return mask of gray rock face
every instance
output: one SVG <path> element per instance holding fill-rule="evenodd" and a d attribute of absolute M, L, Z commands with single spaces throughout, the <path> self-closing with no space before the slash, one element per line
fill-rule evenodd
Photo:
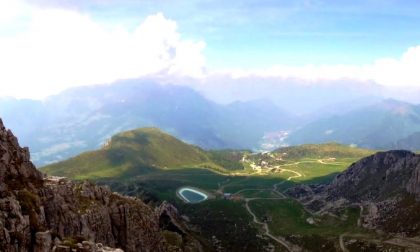
<path fill-rule="evenodd" d="M 161 212 L 168 212 L 161 209 L 154 210 L 136 198 L 127 197 L 111 192 L 107 187 L 101 187 L 89 182 L 78 183 L 62 178 L 44 177 L 31 163 L 28 149 L 20 147 L 17 140 L 10 131 L 5 129 L 0 119 L 0 250 L 5 252 L 30 251 L 40 252 L 49 251 L 71 251 L 75 249 L 79 251 L 120 251 L 105 246 L 120 248 L 126 251 L 167 251 L 167 245 L 164 239 L 159 225 Z"/>
<path fill-rule="evenodd" d="M 418 155 L 416 160 L 412 160 L 413 164 L 412 165 L 416 167 L 406 187 L 407 192 L 416 195 L 417 199 L 420 199 L 420 161 L 418 161 L 420 158 Z"/>
<path fill-rule="evenodd" d="M 332 183 L 328 186 L 327 190 L 330 197 L 335 198 L 343 197 L 351 201 L 367 201 L 386 199 L 393 195 L 406 192 L 416 194 L 416 190 L 420 190 L 419 183 L 414 182 L 415 173 L 420 169 L 420 157 L 409 151 L 389 151 L 387 152 L 379 152 L 369 157 L 364 158 L 350 166 L 347 170 L 337 176 Z"/>
<path fill-rule="evenodd" d="M 389 151 L 387 152 L 379 152 L 374 155 L 365 158 L 353 164 L 345 171 L 340 174 L 328 185 L 300 186 L 287 190 L 289 195 L 296 198 L 312 211 L 320 213 L 335 212 L 343 208 L 351 206 L 358 206 L 362 208 L 362 219 L 361 224 L 365 227 L 373 229 L 380 229 L 388 232 L 411 236 L 420 235 L 420 156 L 408 151 Z"/>

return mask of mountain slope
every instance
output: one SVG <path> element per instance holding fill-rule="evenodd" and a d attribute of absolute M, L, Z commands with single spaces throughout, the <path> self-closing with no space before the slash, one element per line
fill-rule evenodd
<path fill-rule="evenodd" d="M 361 147 L 377 149 L 385 148 L 389 147 L 389 142 L 394 142 L 416 132 L 420 131 L 420 106 L 416 106 L 411 104 L 392 100 L 385 100 L 377 104 L 343 114 L 315 121 L 291 133 L 289 138 L 285 140 L 291 145 L 306 143 L 311 143 L 336 142 L 344 144 L 354 144 Z"/>
<path fill-rule="evenodd" d="M 20 147 L 16 137 L 10 131 L 5 129 L 0 119 L 0 247 L 0 251 L 10 252 L 19 251 L 69 251 L 74 250 L 90 252 L 101 250 L 103 246 L 95 243 L 100 243 L 109 246 L 122 248 L 126 251 L 159 251 L 180 250 L 184 247 L 189 247 L 188 251 L 201 249 L 197 242 L 190 239 L 183 223 L 179 221 L 180 217 L 173 214 L 177 211 L 167 204 L 163 204 L 158 209 L 153 209 L 138 199 L 124 197 L 111 191 L 104 187 L 97 186 L 89 182 L 76 183 L 65 179 L 46 177 L 34 167 L 30 160 L 28 149 Z M 168 232 L 183 238 L 178 243 L 181 247 L 166 242 L 163 232 Z M 171 231 L 164 229 L 160 220 L 162 216 L 176 228 Z M 115 251 L 108 248 L 107 251 Z"/>
<path fill-rule="evenodd" d="M 89 178 L 120 177 L 137 175 L 147 173 L 156 169 L 167 169 L 185 167 L 204 167 L 219 170 L 224 170 L 218 163 L 224 164 L 232 161 L 227 159 L 230 159 L 229 151 L 224 151 L 226 157 L 217 152 L 207 152 L 195 146 L 187 144 L 163 132 L 156 128 L 142 128 L 135 130 L 129 131 L 118 134 L 112 137 L 110 141 L 102 148 L 96 151 L 88 152 L 61 162 L 49 165 L 41 169 L 42 171 L 52 175 L 63 176 L 73 178 Z M 235 158 L 239 161 L 240 157 Z"/>

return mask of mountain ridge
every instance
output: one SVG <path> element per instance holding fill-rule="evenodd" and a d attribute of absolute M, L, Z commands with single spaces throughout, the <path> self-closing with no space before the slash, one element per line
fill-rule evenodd
<path fill-rule="evenodd" d="M 314 121 L 291 133 L 285 142 L 293 145 L 304 143 L 319 143 L 335 141 L 344 144 L 354 144 L 363 148 L 380 149 L 400 148 L 400 146 L 391 144 L 416 132 L 420 131 L 420 106 L 391 99 L 387 99 L 369 106 L 342 114 L 329 117 Z"/>
<path fill-rule="evenodd" d="M 259 142 L 266 132 L 284 130 L 294 123 L 294 117 L 273 104 L 267 104 L 259 102 L 243 102 L 231 105 L 218 104 L 207 99 L 189 87 L 173 85 L 165 85 L 145 80 L 126 80 L 111 84 L 74 88 L 48 98 L 43 101 L 9 100 L 0 103 L 0 114 L 5 122 L 13 127 L 15 132 L 24 144 L 31 147 L 33 161 L 38 165 L 43 165 L 65 159 L 85 151 L 98 148 L 107 139 L 118 132 L 144 127 L 159 127 L 177 137 L 206 149 L 223 149 L 227 148 L 244 149 L 251 149 L 259 146 Z M 28 117 L 28 112 L 34 116 Z"/>

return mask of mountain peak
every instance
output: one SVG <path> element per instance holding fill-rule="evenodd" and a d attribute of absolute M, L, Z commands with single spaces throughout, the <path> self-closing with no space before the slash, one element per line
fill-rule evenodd
<path fill-rule="evenodd" d="M 144 128 L 141 128 L 122 132 L 115 135 L 111 137 L 109 145 L 114 146 L 120 144 L 127 144 L 131 142 L 131 143 L 140 144 L 146 144 L 150 143 L 150 140 L 156 138 L 173 138 L 175 141 L 175 138 L 155 127 L 148 127 Z"/>
<path fill-rule="evenodd" d="M 128 174 L 135 175 L 146 173 L 151 169 L 172 168 L 187 166 L 195 167 L 203 163 L 209 162 L 209 158 L 203 150 L 193 145 L 187 144 L 155 127 L 147 127 L 123 132 L 113 136 L 111 139 L 102 149 L 84 153 L 71 159 L 47 166 L 41 169 L 45 172 L 52 174 L 74 178 L 103 177 L 117 177 L 124 176 Z M 97 163 L 93 164 L 88 160 L 97 160 Z"/>

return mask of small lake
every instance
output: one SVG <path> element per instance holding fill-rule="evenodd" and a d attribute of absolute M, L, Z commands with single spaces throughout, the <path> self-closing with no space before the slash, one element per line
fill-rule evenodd
<path fill-rule="evenodd" d="M 184 188 L 180 188 L 177 193 L 179 197 L 183 200 L 188 203 L 198 203 L 204 201 L 208 198 L 208 195 L 201 191 L 200 190 L 188 187 L 182 187 Z"/>

